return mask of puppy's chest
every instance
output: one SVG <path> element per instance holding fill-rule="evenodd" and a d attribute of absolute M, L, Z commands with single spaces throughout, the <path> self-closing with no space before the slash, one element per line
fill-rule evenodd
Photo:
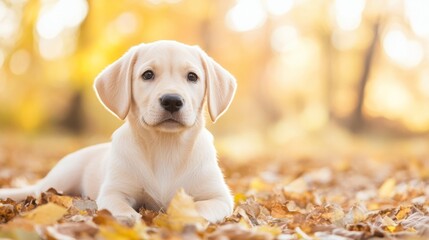
<path fill-rule="evenodd" d="M 144 196 L 143 202 L 151 205 L 155 205 L 161 208 L 166 208 L 177 191 L 181 188 L 188 189 L 192 181 L 191 176 L 192 174 L 189 166 L 183 162 L 184 160 L 173 154 L 161 154 L 163 155 L 153 156 L 152 165 L 148 166 L 144 171 L 146 173 L 144 178 L 142 179 L 143 183 L 143 192 L 151 197 L 151 200 Z"/>

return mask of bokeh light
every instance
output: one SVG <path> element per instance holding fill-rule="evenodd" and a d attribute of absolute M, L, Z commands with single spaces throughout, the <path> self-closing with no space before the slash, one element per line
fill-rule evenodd
<path fill-rule="evenodd" d="M 298 32 L 294 27 L 290 26 L 280 26 L 273 31 L 271 39 L 271 45 L 273 49 L 279 52 L 285 52 L 290 51 L 296 48 L 297 45 L 299 40 L 299 36 Z"/>
<path fill-rule="evenodd" d="M 73 28 L 79 26 L 86 16 L 88 12 L 88 3 L 84 0 L 60 0 L 56 1 L 43 1 L 43 6 L 39 18 L 37 22 L 37 31 L 41 37 L 47 39 L 51 39 L 56 37 L 63 31 L 67 28 Z"/>
<path fill-rule="evenodd" d="M 77 29 L 88 14 L 88 3 L 84 0 L 59 0 L 57 1 L 43 1 L 36 27 L 37 32 L 40 37 L 39 40 L 39 49 L 42 57 L 48 60 L 52 60 L 66 56 L 74 51 L 75 47 L 75 43 L 74 42 Z"/>
<path fill-rule="evenodd" d="M 418 41 L 408 39 L 402 31 L 398 30 L 390 30 L 385 36 L 383 41 L 383 45 L 384 49 L 389 57 L 394 61 L 400 65 L 406 67 L 414 67 L 418 65 L 422 61 L 423 57 L 423 48 Z"/>
<path fill-rule="evenodd" d="M 236 31 L 242 32 L 252 30 L 262 26 L 265 21 L 267 17 L 262 4 L 261 0 L 238 0 L 235 6 L 228 11 L 227 18 L 228 26 L 232 29 Z"/>
<path fill-rule="evenodd" d="M 423 37 L 429 38 L 429 24 L 428 26 L 429 18 L 429 2 L 424 0 L 407 0 L 403 3 L 405 3 L 405 11 L 408 19 L 413 30 L 418 36 Z"/>
<path fill-rule="evenodd" d="M 365 6 L 365 0 L 335 0 L 335 14 L 336 22 L 341 29 L 347 31 L 354 30 L 358 28 L 361 22 L 362 18 L 362 12 Z"/>
<path fill-rule="evenodd" d="M 294 0 L 268 0 L 266 1 L 267 11 L 271 14 L 277 16 L 284 14 L 291 10 L 294 4 Z"/>

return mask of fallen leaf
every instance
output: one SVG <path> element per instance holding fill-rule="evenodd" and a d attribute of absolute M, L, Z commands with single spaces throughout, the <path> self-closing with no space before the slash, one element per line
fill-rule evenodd
<path fill-rule="evenodd" d="M 354 205 L 350 208 L 349 212 L 345 215 L 344 219 L 344 223 L 347 224 L 355 224 L 359 222 L 364 221 L 366 218 L 366 214 L 368 211 L 363 205 L 357 204 L 359 205 Z"/>
<path fill-rule="evenodd" d="M 58 204 L 56 205 L 62 206 L 66 208 L 70 208 L 73 204 L 73 198 L 68 196 L 64 196 L 52 194 L 49 194 L 47 197 L 48 202 Z"/>
<path fill-rule="evenodd" d="M 250 183 L 249 187 L 251 191 L 252 190 L 257 192 L 264 191 L 268 191 L 272 188 L 269 185 L 259 178 L 254 178 Z"/>
<path fill-rule="evenodd" d="M 67 209 L 66 208 L 53 203 L 48 203 L 40 206 L 23 215 L 24 218 L 31 221 L 36 224 L 51 224 L 55 223 L 60 219 L 67 213 Z"/>
<path fill-rule="evenodd" d="M 380 198 L 389 198 L 393 197 L 394 193 L 394 190 L 396 185 L 396 181 L 394 178 L 390 178 L 386 180 L 385 181 L 381 186 L 379 189 L 378 194 Z"/>
<path fill-rule="evenodd" d="M 411 208 L 409 207 L 400 207 L 398 212 L 396 214 L 396 219 L 399 220 L 405 219 L 411 212 Z"/>
<path fill-rule="evenodd" d="M 0 203 L 0 223 L 5 223 L 7 222 L 16 216 L 16 212 L 14 206 L 11 204 L 4 204 Z"/>
<path fill-rule="evenodd" d="M 95 201 L 94 200 L 74 199 L 73 198 L 72 205 L 72 206 L 79 210 L 83 211 L 87 211 L 94 212 L 97 210 L 97 205 Z"/>
<path fill-rule="evenodd" d="M 136 222 L 133 227 L 127 226 L 119 223 L 109 212 L 105 211 L 100 211 L 94 219 L 93 221 L 99 226 L 99 234 L 103 239 L 110 240 L 132 240 L 147 239 L 146 230 L 146 226 L 140 221 Z"/>
<path fill-rule="evenodd" d="M 256 231 L 262 233 L 267 233 L 271 236 L 272 236 L 276 237 L 282 233 L 281 229 L 279 227 L 263 225 L 262 226 L 258 226 L 256 227 Z"/>
<path fill-rule="evenodd" d="M 305 174 L 302 178 L 305 179 L 306 182 L 311 182 L 323 184 L 327 184 L 332 181 L 333 178 L 331 169 L 327 168 L 329 167 L 325 167 L 323 168 L 311 171 Z"/>
<path fill-rule="evenodd" d="M 158 226 L 163 227 L 167 227 L 174 231 L 181 232 L 185 226 L 189 225 L 193 225 L 197 227 L 197 229 L 203 229 L 209 224 L 198 212 L 195 204 L 191 196 L 187 195 L 183 189 L 180 189 L 173 198 L 170 203 L 166 215 L 162 214 L 158 215 L 154 220 L 154 223 Z"/>
<path fill-rule="evenodd" d="M 303 231 L 300 227 L 296 227 L 295 230 L 296 233 L 298 234 L 299 238 L 306 240 L 313 240 L 313 238 L 311 237 Z"/>
<path fill-rule="evenodd" d="M 344 212 L 341 207 L 340 207 L 336 205 L 330 205 L 326 207 L 326 212 L 322 214 L 322 218 L 323 217 L 327 219 L 332 223 L 337 224 L 341 224 L 343 219 L 345 215 Z"/>
<path fill-rule="evenodd" d="M 237 204 L 238 204 L 245 201 L 247 199 L 245 194 L 241 193 L 235 193 L 234 196 L 234 203 Z"/>
<path fill-rule="evenodd" d="M 81 239 L 85 237 L 83 236 L 94 238 L 98 232 L 99 231 L 96 225 L 89 222 L 78 222 L 74 223 L 68 223 L 56 224 L 53 226 L 47 226 L 46 229 L 47 235 L 55 239 L 60 239 L 62 240 L 68 238 L 66 237 L 70 237 L 70 239 Z"/>
<path fill-rule="evenodd" d="M 256 240 L 273 239 L 273 237 L 266 233 L 262 233 L 248 229 L 239 224 L 226 224 L 228 225 L 224 225 L 220 226 L 213 232 L 208 235 L 207 239 L 211 240 L 226 239 L 237 239 Z"/>
<path fill-rule="evenodd" d="M 142 216 L 142 218 L 147 225 L 152 225 L 154 220 L 160 213 L 149 210 L 142 208 L 139 211 L 139 212 Z"/>
<path fill-rule="evenodd" d="M 291 212 L 297 212 L 301 210 L 301 209 L 297 206 L 295 201 L 288 201 L 286 204 L 287 210 Z"/>
<path fill-rule="evenodd" d="M 307 191 L 308 191 L 308 186 L 306 181 L 302 178 L 298 178 L 296 179 L 284 187 L 283 189 L 285 192 L 294 193 L 303 193 Z"/>
<path fill-rule="evenodd" d="M 287 207 L 283 204 L 278 202 L 273 202 L 269 207 L 270 212 L 272 217 L 279 218 L 284 218 L 289 215 L 289 211 Z"/>
<path fill-rule="evenodd" d="M 19 228 L 12 228 L 14 229 L 0 230 L 0 239 L 9 240 L 9 239 L 20 240 L 40 240 L 40 237 L 37 232 L 33 231 L 29 231 Z"/>

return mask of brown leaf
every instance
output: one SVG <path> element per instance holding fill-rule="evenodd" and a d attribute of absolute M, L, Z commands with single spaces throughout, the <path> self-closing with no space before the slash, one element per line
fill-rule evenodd
<path fill-rule="evenodd" d="M 141 208 L 139 212 L 141 214 L 144 221 L 147 225 L 152 225 L 153 223 L 154 218 L 156 218 L 159 214 L 160 213 L 156 212 L 142 208 Z"/>
<path fill-rule="evenodd" d="M 16 210 L 15 212 L 15 207 L 11 204 L 4 204 L 0 203 L 0 223 L 5 223 L 9 221 L 17 215 Z"/>

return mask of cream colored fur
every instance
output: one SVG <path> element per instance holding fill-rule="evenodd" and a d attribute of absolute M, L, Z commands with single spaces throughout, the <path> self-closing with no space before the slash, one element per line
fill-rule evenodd
<path fill-rule="evenodd" d="M 81 195 L 96 199 L 99 209 L 107 209 L 118 217 L 137 219 L 141 217 L 135 209 L 142 207 L 154 210 L 166 209 L 170 201 L 178 189 L 182 188 L 194 198 L 198 210 L 203 217 L 212 222 L 216 222 L 231 214 L 233 209 L 233 199 L 218 164 L 212 136 L 205 127 L 203 112 L 204 101 L 207 100 L 209 113 L 213 123 L 227 109 L 235 93 L 236 83 L 232 75 L 204 53 L 200 48 L 183 44 L 173 41 L 160 41 L 133 47 L 119 59 L 108 67 L 96 78 L 94 86 L 100 101 L 114 114 L 127 122 L 114 132 L 111 142 L 84 148 L 65 157 L 36 185 L 20 189 L 0 189 L 0 198 L 12 198 L 19 201 L 29 195 L 36 195 L 52 187 L 67 194 Z M 172 114 L 162 108 L 159 99 L 165 94 L 179 94 L 184 100 L 184 105 L 179 111 Z M 154 80 L 142 80 L 142 74 L 147 70 L 152 70 L 155 74 Z M 199 80 L 195 83 L 186 80 L 189 72 L 197 73 Z M 170 118 L 176 121 L 164 121 Z"/>

